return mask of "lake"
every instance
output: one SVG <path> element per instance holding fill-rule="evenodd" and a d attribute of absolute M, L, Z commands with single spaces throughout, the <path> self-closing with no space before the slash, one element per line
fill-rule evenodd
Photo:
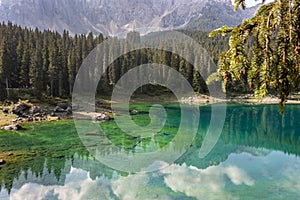
<path fill-rule="evenodd" d="M 99 133 L 89 130 L 82 136 L 78 136 L 73 120 L 64 121 L 26 124 L 24 130 L 17 132 L 0 131 L 0 157 L 6 161 L 5 165 L 0 165 L 0 178 L 2 183 L 0 194 L 0 199 L 119 199 L 273 199 L 300 199 L 300 193 L 300 105 L 287 105 L 284 114 L 280 116 L 278 105 L 255 105 L 227 104 L 225 122 L 220 136 L 210 152 L 203 158 L 199 156 L 200 150 L 210 125 L 212 106 L 208 105 L 199 106 L 200 118 L 197 132 L 190 144 L 183 147 L 174 148 L 174 152 L 180 152 L 180 156 L 172 163 L 168 164 L 160 160 L 154 162 L 158 169 L 141 172 L 133 172 L 117 170 L 100 162 L 91 149 L 95 149 L 103 155 L 113 155 L 110 145 L 114 144 L 116 148 L 125 155 L 143 155 L 163 149 L 176 137 L 181 119 L 181 110 L 178 104 L 163 104 L 166 110 L 167 118 L 163 128 L 156 134 L 150 138 L 142 138 L 126 134 L 117 126 L 115 120 L 96 124 L 102 127 L 103 133 Z M 139 126 L 146 126 L 150 121 L 148 113 L 151 103 L 132 104 L 130 108 L 141 111 L 136 115 L 131 116 Z M 189 137 L 186 133 L 181 139 L 183 143 Z M 226 105 L 220 103 L 219 108 Z"/>

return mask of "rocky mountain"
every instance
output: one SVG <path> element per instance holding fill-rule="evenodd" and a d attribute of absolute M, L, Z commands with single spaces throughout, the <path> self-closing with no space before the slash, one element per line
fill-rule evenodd
<path fill-rule="evenodd" d="M 97 33 L 101 32 L 105 34 L 114 35 L 123 31 L 135 29 L 145 33 L 153 31 L 187 27 L 192 28 L 196 28 L 200 24 L 202 29 L 209 29 L 213 28 L 217 25 L 232 24 L 236 24 L 246 17 L 253 15 L 255 10 L 239 11 L 232 16 L 227 16 L 231 14 L 233 9 L 230 0 L 137 0 L 0 0 L 0 21 L 10 21 L 20 25 L 35 28 L 56 30 L 61 33 L 64 29 L 69 30 L 71 34 L 92 32 Z M 219 12 L 214 12 L 216 8 Z"/>
<path fill-rule="evenodd" d="M 188 29 L 207 31 L 209 31 L 218 28 L 222 26 L 227 25 L 231 27 L 235 26 L 241 23 L 244 19 L 252 17 L 259 6 L 259 5 L 252 7 L 248 8 L 245 10 L 238 9 L 237 11 L 234 11 L 232 5 L 230 1 L 211 1 L 207 3 L 206 4 L 201 11 L 201 16 L 191 21 L 185 28 Z"/>

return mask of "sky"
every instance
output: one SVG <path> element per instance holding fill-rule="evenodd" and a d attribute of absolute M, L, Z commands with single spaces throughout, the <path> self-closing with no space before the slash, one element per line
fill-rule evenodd
<path fill-rule="evenodd" d="M 261 2 L 261 1 L 250 0 L 246 0 L 246 6 L 249 7 L 255 6 L 257 4 Z"/>
<path fill-rule="evenodd" d="M 246 6 L 249 7 L 255 6 L 257 4 L 261 3 L 261 0 L 255 0 L 257 1 L 253 0 L 246 0 Z M 266 3 L 274 1 L 272 0 L 266 0 Z M 230 0 L 233 2 L 234 2 L 234 0 Z"/>
<path fill-rule="evenodd" d="M 247 7 L 251 7 L 256 5 L 262 2 L 260 1 L 262 0 L 246 0 L 246 5 Z M 266 3 L 269 3 L 275 0 L 266 0 L 265 4 Z M 233 2 L 234 2 L 234 0 L 230 0 Z"/>

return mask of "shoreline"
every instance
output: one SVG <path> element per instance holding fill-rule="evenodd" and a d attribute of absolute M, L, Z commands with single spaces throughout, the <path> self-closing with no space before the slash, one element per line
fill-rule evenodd
<path fill-rule="evenodd" d="M 156 96 L 152 96 L 144 95 L 136 96 L 130 100 L 130 103 L 140 103 L 163 102 L 173 103 L 177 102 L 194 105 L 205 105 L 217 103 L 238 103 L 243 104 L 264 105 L 272 105 L 279 104 L 280 100 L 276 96 L 269 95 L 260 100 L 256 99 L 253 95 L 241 95 L 232 97 L 229 99 L 224 99 L 214 98 L 206 95 L 200 94 L 196 94 L 190 97 L 180 99 L 179 101 L 174 95 L 166 94 Z M 35 118 L 35 113 L 26 112 L 27 117 L 33 118 L 31 120 L 27 120 L 27 118 L 22 118 L 19 114 L 13 114 L 12 109 L 17 105 L 22 104 L 20 102 L 10 106 L 4 105 L 0 105 L 0 128 L 5 126 L 12 125 L 21 124 L 32 122 L 49 122 L 53 121 L 69 119 L 73 119 L 73 113 L 68 112 L 71 102 L 68 103 L 65 109 L 61 109 L 59 105 L 62 102 L 58 102 L 56 107 L 52 105 L 44 105 L 45 102 L 33 103 L 27 103 L 30 101 L 20 101 L 30 104 L 30 109 L 39 107 L 40 113 L 42 113 L 43 118 L 41 117 Z M 82 116 L 86 117 L 91 118 L 96 121 L 105 121 L 113 119 L 113 114 L 111 110 L 110 105 L 111 101 L 106 99 L 98 98 L 96 101 L 96 112 L 92 113 L 82 113 Z M 290 105 L 300 105 L 300 93 L 291 95 L 291 98 L 287 100 L 285 104 Z M 58 109 L 60 111 L 54 111 Z M 45 110 L 48 111 L 41 112 Z M 98 102 L 100 102 L 98 106 Z M 54 114 L 54 116 L 50 115 Z"/>
<path fill-rule="evenodd" d="M 274 104 L 272 105 L 278 104 L 280 103 L 280 99 L 274 96 L 270 95 L 267 96 L 261 99 L 262 100 L 257 99 L 252 95 L 242 95 L 234 97 L 232 97 L 229 99 L 223 99 L 211 97 L 206 95 L 200 95 L 202 94 L 198 95 L 194 95 L 194 96 L 182 99 L 181 102 L 186 103 L 197 105 L 205 104 L 218 103 L 240 103 L 245 104 L 264 105 L 269 105 Z M 300 105 L 300 95 L 297 95 L 297 96 L 286 100 L 285 104 L 289 105 L 290 104 Z"/>

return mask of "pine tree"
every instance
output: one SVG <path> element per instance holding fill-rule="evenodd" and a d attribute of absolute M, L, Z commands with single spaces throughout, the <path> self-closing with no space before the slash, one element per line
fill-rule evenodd
<path fill-rule="evenodd" d="M 298 86 L 300 77 L 299 65 L 300 56 L 299 52 L 300 46 L 300 1 L 286 0 L 279 0 L 262 5 L 258 10 L 253 18 L 244 21 L 241 25 L 231 28 L 225 26 L 212 32 L 210 35 L 231 33 L 229 45 L 231 49 L 221 54 L 219 65 L 219 73 L 223 78 L 226 86 L 231 79 L 235 81 L 246 77 L 249 87 L 254 89 L 257 97 L 261 98 L 269 92 L 273 90 L 277 91 L 282 105 L 292 90 Z M 251 39 L 254 41 L 250 56 L 244 50 Z M 245 7 L 245 0 L 235 0 L 235 10 L 240 6 Z"/>
<path fill-rule="evenodd" d="M 6 88 L 4 87 L 9 87 L 9 83 L 10 65 L 10 60 L 8 56 L 7 44 L 5 40 L 2 40 L 0 46 L 0 91 L 2 91 Z M 9 96 L 8 90 L 7 92 L 7 96 Z"/>
<path fill-rule="evenodd" d="M 17 86 L 18 87 L 20 87 L 20 73 L 22 64 L 23 50 L 23 42 L 24 44 L 22 36 L 20 35 L 18 39 L 18 45 L 16 50 L 17 58 L 17 65 L 16 82 L 18 83 Z"/>
<path fill-rule="evenodd" d="M 51 96 L 57 96 L 58 94 L 58 86 L 57 82 L 58 80 L 59 70 L 58 49 L 56 40 L 53 35 L 49 46 L 49 65 L 48 72 L 50 84 L 50 92 Z"/>

